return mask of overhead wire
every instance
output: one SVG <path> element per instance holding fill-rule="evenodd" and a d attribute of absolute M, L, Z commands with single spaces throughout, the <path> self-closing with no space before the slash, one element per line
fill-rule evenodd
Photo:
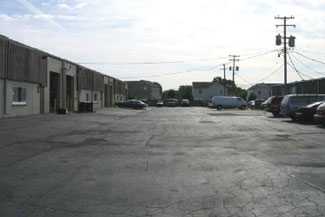
<path fill-rule="evenodd" d="M 310 57 L 307 56 L 297 51 L 292 51 L 295 53 L 303 57 L 312 61 L 320 63 L 325 65 L 325 61 L 323 61 Z"/>
<path fill-rule="evenodd" d="M 282 68 L 284 64 L 282 64 L 275 69 L 271 71 L 271 73 L 261 79 L 258 80 L 254 83 L 258 83 L 264 81 L 269 78 L 277 72 Z"/>
<path fill-rule="evenodd" d="M 325 76 L 323 75 L 325 75 L 325 72 L 321 72 L 312 68 L 312 67 L 305 63 L 295 56 L 296 55 L 291 54 L 291 57 L 296 61 L 302 65 L 306 68 L 307 68 L 313 72 L 319 75 Z"/>
<path fill-rule="evenodd" d="M 298 70 L 291 57 L 290 53 L 288 53 L 288 55 L 290 63 L 288 64 L 298 75 L 302 80 L 305 80 L 303 76 L 304 75 L 305 77 L 314 78 L 310 76 L 303 73 Z"/>
<path fill-rule="evenodd" d="M 189 73 L 199 71 L 211 71 L 215 69 L 220 67 L 220 66 L 224 64 L 218 64 L 214 66 L 207 69 L 199 69 L 201 68 L 190 69 L 183 71 L 176 72 L 172 73 L 157 73 L 150 75 L 139 76 L 142 77 L 140 78 L 145 78 L 158 77 L 171 76 L 185 73 Z M 138 76 L 136 77 L 125 77 L 122 79 L 131 79 L 138 78 L 140 77 Z"/>
<path fill-rule="evenodd" d="M 240 61 L 244 61 L 255 58 L 262 56 L 266 56 L 265 55 L 273 53 L 277 51 L 277 49 L 275 49 L 265 52 L 254 55 L 244 58 L 240 59 Z"/>
<path fill-rule="evenodd" d="M 227 58 L 225 55 L 225 57 L 207 58 L 194 59 L 184 60 L 180 60 L 162 61 L 153 61 L 135 62 L 79 62 L 79 64 L 92 65 L 153 65 L 170 64 L 187 63 L 191 62 L 202 61 L 226 59 L 228 59 L 228 55 Z"/>

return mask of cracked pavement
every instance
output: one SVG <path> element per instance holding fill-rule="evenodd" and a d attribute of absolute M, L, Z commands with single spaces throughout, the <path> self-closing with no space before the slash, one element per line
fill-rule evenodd
<path fill-rule="evenodd" d="M 0 119 L 0 217 L 70 217 L 139 216 L 165 217 L 170 216 L 201 217 L 258 217 L 318 217 L 325 216 L 325 129 L 316 125 L 305 125 L 293 123 L 286 119 L 273 118 L 261 111 L 239 111 L 235 110 L 221 111 L 206 108 L 192 107 L 188 108 L 150 108 L 144 111 L 134 110 L 110 109 L 91 114 L 47 115 Z"/>

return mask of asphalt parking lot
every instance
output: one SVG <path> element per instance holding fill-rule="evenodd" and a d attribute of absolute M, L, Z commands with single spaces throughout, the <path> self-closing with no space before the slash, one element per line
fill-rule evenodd
<path fill-rule="evenodd" d="M 157 217 L 176 216 L 197 216 L 220 217 L 251 216 L 276 217 L 325 216 L 325 129 L 317 125 L 306 125 L 293 123 L 288 119 L 273 118 L 261 111 L 242 111 L 236 110 L 220 111 L 197 107 L 187 108 L 151 108 L 147 110 L 135 110 L 111 109 L 89 114 L 49 115 L 2 119 L 0 125 L 0 217 L 62 217 L 152 216 Z"/>

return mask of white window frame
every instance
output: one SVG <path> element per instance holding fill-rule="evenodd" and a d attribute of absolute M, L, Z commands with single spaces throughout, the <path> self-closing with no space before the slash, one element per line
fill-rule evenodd
<path fill-rule="evenodd" d="M 23 106 L 27 105 L 27 89 L 23 87 L 13 87 L 12 90 L 13 90 L 12 101 L 12 105 L 17 106 Z"/>

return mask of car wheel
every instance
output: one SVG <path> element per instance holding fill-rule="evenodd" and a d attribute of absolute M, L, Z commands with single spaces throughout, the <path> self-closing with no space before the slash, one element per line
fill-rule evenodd
<path fill-rule="evenodd" d="M 221 110 L 223 107 L 220 105 L 218 105 L 217 108 L 217 110 Z"/>
<path fill-rule="evenodd" d="M 279 116 L 279 112 L 272 112 L 272 113 L 274 117 L 278 117 Z"/>

